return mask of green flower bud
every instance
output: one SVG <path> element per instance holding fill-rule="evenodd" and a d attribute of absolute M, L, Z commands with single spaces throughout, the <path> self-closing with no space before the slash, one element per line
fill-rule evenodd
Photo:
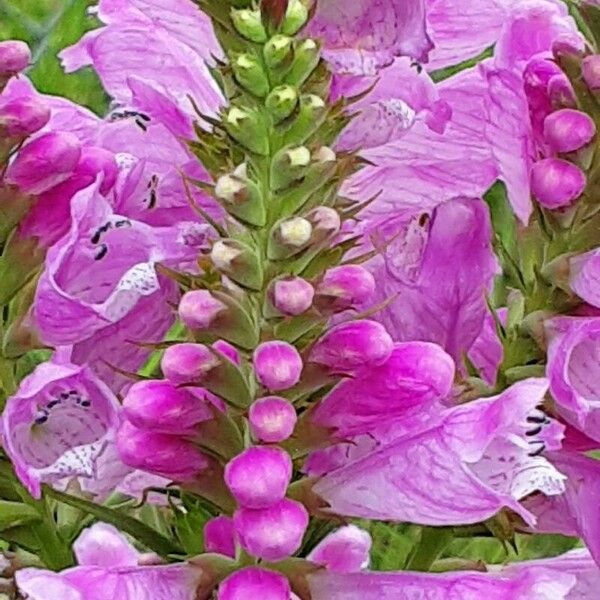
<path fill-rule="evenodd" d="M 271 188 L 275 191 L 283 189 L 287 187 L 293 182 L 302 178 L 305 174 L 311 162 L 311 152 L 304 146 L 298 146 L 298 147 L 282 150 L 274 157 L 271 167 Z"/>
<path fill-rule="evenodd" d="M 313 233 L 313 228 L 309 220 L 298 216 L 280 221 L 272 230 L 267 252 L 268 256 L 271 260 L 280 260 L 288 258 L 296 254 L 305 248 L 311 241 Z"/>
<path fill-rule="evenodd" d="M 284 34 L 294 35 L 307 23 L 309 16 L 309 10 L 301 0 L 290 0 L 287 9 L 281 28 Z"/>
<path fill-rule="evenodd" d="M 293 113 L 298 101 L 298 94 L 295 88 L 288 85 L 284 85 L 276 88 L 270 93 L 266 100 L 266 106 L 275 124 L 280 122 L 287 118 Z"/>
<path fill-rule="evenodd" d="M 283 135 L 283 144 L 303 144 L 315 133 L 324 122 L 327 112 L 327 107 L 325 102 L 320 97 L 313 94 L 308 94 L 300 96 L 300 107 L 298 115 L 295 120 Z"/>
<path fill-rule="evenodd" d="M 267 34 L 263 24 L 260 11 L 248 9 L 231 9 L 231 18 L 235 28 L 241 35 L 252 42 L 261 43 L 267 41 Z"/>
<path fill-rule="evenodd" d="M 319 63 L 320 59 L 320 49 L 316 41 L 309 38 L 298 43 L 295 48 L 295 56 L 291 67 L 285 78 L 285 82 L 299 87 L 307 80 Z"/>
<path fill-rule="evenodd" d="M 258 291 L 262 288 L 263 278 L 263 273 L 261 263 L 255 252 L 247 245 L 237 240 L 229 239 L 216 241 L 211 251 L 211 259 L 216 269 L 228 276 L 232 280 L 242 286 L 250 289 Z"/>
<path fill-rule="evenodd" d="M 265 125 L 257 112 L 234 106 L 230 108 L 226 117 L 225 124 L 228 133 L 237 141 L 250 151 L 263 156 L 269 155 L 269 143 Z"/>
<path fill-rule="evenodd" d="M 265 225 L 266 221 L 266 213 L 263 201 L 263 196 L 257 184 L 247 177 L 247 173 L 246 164 L 244 163 L 237 168 L 233 173 L 220 177 L 217 181 L 215 188 L 215 195 L 224 202 L 226 210 L 231 214 L 247 224 L 261 227 Z"/>
<path fill-rule="evenodd" d="M 232 67 L 237 81 L 242 87 L 256 96 L 263 98 L 268 94 L 270 87 L 267 77 L 260 63 L 255 56 L 247 53 L 237 56 L 232 63 Z"/>
<path fill-rule="evenodd" d="M 264 48 L 263 53 L 267 66 L 272 69 L 285 65 L 286 63 L 290 63 L 293 58 L 292 47 L 292 39 L 288 36 L 278 34 L 272 37 L 267 43 Z"/>

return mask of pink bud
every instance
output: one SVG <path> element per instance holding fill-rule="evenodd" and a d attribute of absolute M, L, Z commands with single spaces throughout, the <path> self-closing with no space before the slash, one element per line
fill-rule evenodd
<path fill-rule="evenodd" d="M 212 344 L 212 348 L 224 355 L 227 358 L 234 364 L 238 366 L 242 363 L 240 357 L 238 350 L 231 344 L 224 340 L 219 340 Z"/>
<path fill-rule="evenodd" d="M 226 305 L 215 298 L 212 295 L 208 290 L 194 290 L 185 293 L 182 297 L 178 309 L 178 313 L 181 320 L 186 326 L 192 329 L 207 329 L 214 325 L 215 321 L 223 311 L 227 309 Z"/>
<path fill-rule="evenodd" d="M 282 448 L 257 446 L 246 450 L 234 458 L 225 466 L 225 481 L 233 496 L 241 506 L 254 509 L 260 509 L 269 507 L 279 502 L 284 498 L 292 476 L 292 462 L 290 457 Z"/>
<path fill-rule="evenodd" d="M 290 586 L 287 579 L 281 574 L 256 567 L 247 567 L 236 572 L 225 579 L 220 585 L 217 596 L 218 600 L 290 600 L 291 592 Z"/>
<path fill-rule="evenodd" d="M 30 142 L 21 149 L 6 171 L 6 181 L 17 186 L 23 191 L 30 194 L 39 194 L 65 181 L 75 170 L 81 155 L 81 146 L 79 140 L 73 134 L 52 132 L 43 135 Z"/>
<path fill-rule="evenodd" d="M 24 42 L 16 40 L 0 41 L 0 77 L 9 77 L 15 75 L 28 67 L 31 61 L 31 53 L 27 44 Z"/>
<path fill-rule="evenodd" d="M 588 56 L 582 60 L 582 71 L 583 77 L 591 91 L 600 89 L 600 55 L 595 55 Z"/>
<path fill-rule="evenodd" d="M 531 188 L 533 194 L 541 205 L 549 209 L 555 209 L 570 205 L 574 200 L 580 196 L 586 186 L 586 177 L 579 167 L 562 159 L 552 158 L 546 158 L 534 164 L 531 171 Z"/>
<path fill-rule="evenodd" d="M 131 423 L 139 428 L 151 430 L 157 432 L 184 435 L 194 433 L 194 428 L 200 423 L 211 419 L 212 414 L 209 408 L 209 403 L 203 395 L 207 393 L 200 388 L 191 389 L 177 388 L 173 383 L 163 380 L 149 380 L 135 383 L 128 391 L 123 402 L 124 414 Z"/>
<path fill-rule="evenodd" d="M 594 122 L 587 114 L 577 110 L 566 108 L 557 111 L 547 116 L 544 122 L 544 136 L 546 140 L 553 149 L 558 152 L 570 152 L 575 151 L 581 148 L 591 141 L 596 132 L 596 127 Z"/>
<path fill-rule="evenodd" d="M 328 269 L 324 275 L 316 290 L 317 297 L 316 304 L 321 309 L 345 310 L 362 304 L 369 301 L 375 292 L 375 280 L 372 274 L 363 267 L 358 265 L 344 265 Z"/>
<path fill-rule="evenodd" d="M 278 561 L 290 557 L 300 548 L 309 520 L 308 513 L 302 504 L 286 498 L 274 506 L 264 509 L 256 510 L 245 508 L 239 508 L 234 515 L 234 524 L 242 547 L 251 555 L 269 561 Z"/>
<path fill-rule="evenodd" d="M 209 520 L 205 524 L 203 533 L 204 537 L 204 544 L 206 552 L 221 554 L 235 559 L 236 552 L 235 543 L 235 531 L 232 518 L 225 516 L 220 516 Z"/>
<path fill-rule="evenodd" d="M 554 39 L 552 45 L 552 52 L 555 58 L 559 59 L 564 56 L 581 56 L 585 48 L 585 45 L 581 35 L 577 33 L 563 33 Z"/>
<path fill-rule="evenodd" d="M 82 148 L 81 157 L 77 169 L 77 174 L 81 176 L 88 175 L 92 183 L 100 173 L 103 178 L 99 191 L 103 194 L 107 194 L 116 182 L 119 172 L 117 164 L 113 153 L 98 147 L 91 146 Z"/>
<path fill-rule="evenodd" d="M 389 357 L 393 349 L 393 340 L 381 323 L 369 320 L 357 320 L 343 323 L 332 328 L 321 338 L 317 341 L 311 351 L 309 360 L 327 367 L 334 371 L 341 372 L 351 371 L 359 368 L 383 364 Z"/>
<path fill-rule="evenodd" d="M 306 215 L 306 219 L 310 222 L 313 228 L 313 242 L 321 240 L 336 234 L 340 230 L 341 224 L 341 219 L 337 211 L 332 208 L 324 206 L 320 206 L 313 209 Z"/>
<path fill-rule="evenodd" d="M 553 107 L 556 108 L 572 108 L 576 107 L 576 97 L 572 85 L 566 76 L 562 73 L 550 78 L 547 87 L 547 92 Z"/>
<path fill-rule="evenodd" d="M 209 461 L 194 445 L 176 436 L 139 429 L 125 419 L 119 428 L 116 441 L 118 451 L 123 462 L 127 465 L 177 481 L 186 481 L 192 479 L 201 471 L 209 467 Z"/>
<path fill-rule="evenodd" d="M 253 356 L 253 364 L 258 381 L 268 389 L 272 391 L 284 390 L 294 386 L 299 381 L 303 366 L 301 357 L 295 347 L 288 343 L 280 341 L 271 341 L 260 344 L 256 349 Z"/>
<path fill-rule="evenodd" d="M 308 556 L 308 560 L 324 566 L 331 572 L 348 573 L 357 572 L 367 567 L 369 563 L 369 555 L 372 543 L 370 534 L 352 524 L 339 529 L 325 537 L 312 551 Z"/>
<path fill-rule="evenodd" d="M 193 383 L 200 384 L 204 378 L 209 372 L 220 364 L 219 358 L 206 346 L 202 344 L 186 343 L 182 343 L 171 346 L 165 351 L 161 360 L 161 368 L 164 376 L 172 382 L 176 384 L 185 384 Z"/>
<path fill-rule="evenodd" d="M 314 290 L 311 284 L 305 280 L 299 277 L 287 277 L 287 278 L 276 280 L 272 285 L 269 291 L 272 303 L 278 311 L 285 315 L 300 315 L 310 308 L 313 300 Z"/>
<path fill-rule="evenodd" d="M 258 439 L 264 442 L 271 443 L 277 443 L 288 439 L 293 433 L 297 420 L 297 415 L 294 406 L 287 400 L 283 398 L 275 396 L 268 396 L 256 400 L 251 406 L 249 410 L 249 420 L 252 433 Z"/>
<path fill-rule="evenodd" d="M 46 125 L 50 117 L 50 111 L 47 105 L 40 100 L 32 97 L 21 97 L 12 99 L 0 105 L 0 132 L 5 136 L 11 138 L 15 138 L 19 141 L 36 132 Z"/>

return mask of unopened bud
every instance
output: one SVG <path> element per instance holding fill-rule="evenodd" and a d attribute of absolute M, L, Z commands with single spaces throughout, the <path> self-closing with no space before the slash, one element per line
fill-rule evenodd
<path fill-rule="evenodd" d="M 201 330 L 210 328 L 214 325 L 220 314 L 227 310 L 227 306 L 212 296 L 211 292 L 207 290 L 194 290 L 185 293 L 182 297 L 178 309 L 178 313 L 181 320 L 185 325 L 191 329 Z"/>
<path fill-rule="evenodd" d="M 279 239 L 284 245 L 296 248 L 301 248 L 309 242 L 312 236 L 313 228 L 309 220 L 301 217 L 293 217 L 282 222 L 279 227 Z"/>
<path fill-rule="evenodd" d="M 564 33 L 555 38 L 552 43 L 552 52 L 555 58 L 558 59 L 565 56 L 572 56 L 577 57 L 582 55 L 585 47 L 581 35 L 578 33 Z"/>
<path fill-rule="evenodd" d="M 293 57 L 292 50 L 292 38 L 284 35 L 275 35 L 266 44 L 263 52 L 266 64 L 270 68 L 276 68 L 281 66 L 290 61 Z"/>
<path fill-rule="evenodd" d="M 315 69 L 319 63 L 320 59 L 320 51 L 319 46 L 315 40 L 308 38 L 296 44 L 294 50 L 294 59 L 290 69 L 286 75 L 285 80 L 289 84 L 300 87 L 305 82 Z"/>
<path fill-rule="evenodd" d="M 320 206 L 313 209 L 306 215 L 306 219 L 310 222 L 313 228 L 312 243 L 318 243 L 338 233 L 341 227 L 341 219 L 337 211 L 332 208 L 324 206 Z"/>
<path fill-rule="evenodd" d="M 233 70 L 237 81 L 242 87 L 256 96 L 262 98 L 266 96 L 270 88 L 269 82 L 265 73 L 261 65 L 255 56 L 245 53 L 236 57 L 232 64 Z"/>
<path fill-rule="evenodd" d="M 271 391 L 278 391 L 291 388 L 299 381 L 303 365 L 301 357 L 295 347 L 285 342 L 279 341 L 261 343 L 256 349 L 253 356 L 254 371 L 259 382 Z"/>
<path fill-rule="evenodd" d="M 0 88 L 13 76 L 27 68 L 31 61 L 31 53 L 28 45 L 24 42 L 16 40 L 0 41 Z"/>
<path fill-rule="evenodd" d="M 593 138 L 596 132 L 596 127 L 594 122 L 590 116 L 583 112 L 577 110 L 566 108 L 555 112 L 548 115 L 544 121 L 544 137 L 554 151 L 563 153 L 572 152 L 578 150 L 589 143 Z"/>
<path fill-rule="evenodd" d="M 583 77 L 589 88 L 593 91 L 600 90 L 600 55 L 596 54 L 584 58 L 581 65 Z"/>
<path fill-rule="evenodd" d="M 290 144 L 302 144 L 314 134 L 322 124 L 327 114 L 327 106 L 323 99 L 314 94 L 305 94 L 300 97 L 300 106 L 298 114 L 293 123 L 286 131 L 283 138 L 285 143 Z"/>
<path fill-rule="evenodd" d="M 263 122 L 257 112 L 234 106 L 229 111 L 225 121 L 225 125 L 228 132 L 232 137 L 250 151 L 260 155 L 266 156 L 269 152 L 269 145 Z"/>
<path fill-rule="evenodd" d="M 289 0 L 287 10 L 282 25 L 282 32 L 288 35 L 294 35 L 307 23 L 309 15 L 309 10 L 301 0 Z"/>
<path fill-rule="evenodd" d="M 262 43 L 267 41 L 267 34 L 263 24 L 261 14 L 259 10 L 243 9 L 231 9 L 231 18 L 235 28 L 243 37 L 253 42 Z"/>
<path fill-rule="evenodd" d="M 311 162 L 311 154 L 308 148 L 304 146 L 300 146 L 281 151 L 274 157 L 271 168 L 271 188 L 275 191 L 283 189 L 287 187 L 295 181 L 304 177 Z"/>
<path fill-rule="evenodd" d="M 16 139 L 20 141 L 44 127 L 49 120 L 50 116 L 50 111 L 47 105 L 40 100 L 33 98 L 14 98 L 0 105 L 0 136 Z"/>
<path fill-rule="evenodd" d="M 368 302 L 375 294 L 376 284 L 373 275 L 363 267 L 359 265 L 342 265 L 327 270 L 317 287 L 316 292 L 315 304 L 318 308 L 326 310 L 344 310 L 360 306 Z"/>
<path fill-rule="evenodd" d="M 202 344 L 186 343 L 180 343 L 169 347 L 165 351 L 161 360 L 161 368 L 164 376 L 170 381 L 175 384 L 202 384 L 207 375 L 220 364 L 219 357 L 206 346 Z"/>
<path fill-rule="evenodd" d="M 266 212 L 263 201 L 263 197 L 260 189 L 256 183 L 247 177 L 247 171 L 246 164 L 244 163 L 235 169 L 232 174 L 223 176 L 218 179 L 215 188 L 215 195 L 226 203 L 225 209 L 231 214 L 246 223 L 256 226 L 264 226 L 266 222 Z"/>
<path fill-rule="evenodd" d="M 224 580 L 219 587 L 218 592 L 218 600 L 247 600 L 251 599 L 272 600 L 288 600 L 292 597 L 291 590 L 288 580 L 282 574 L 256 567 L 246 567 L 235 572 Z"/>
<path fill-rule="evenodd" d="M 227 239 L 217 241 L 214 245 L 211 252 L 211 258 L 216 268 L 227 275 L 235 282 L 243 286 L 255 290 L 262 290 L 263 274 L 262 265 L 254 251 L 247 245 L 236 240 Z"/>
<path fill-rule="evenodd" d="M 314 150 L 312 157 L 313 161 L 320 163 L 334 162 L 337 158 L 334 150 L 327 146 L 322 146 L 315 151 Z"/>
<path fill-rule="evenodd" d="M 586 185 L 586 176 L 580 168 L 573 164 L 564 160 L 555 158 L 549 158 L 536 162 L 533 166 L 531 172 L 531 189 L 534 196 L 541 205 L 549 209 L 558 209 L 572 204 L 582 193 Z"/>
<path fill-rule="evenodd" d="M 281 313 L 285 315 L 298 315 L 304 313 L 311 307 L 314 295 L 314 290 L 311 284 L 300 277 L 289 277 L 276 280 L 272 283 L 269 289 L 269 297 L 274 307 Z"/>
<path fill-rule="evenodd" d="M 205 551 L 211 553 L 217 553 L 231 558 L 235 558 L 235 531 L 232 518 L 223 515 L 213 518 L 205 523 L 203 532 Z"/>
<path fill-rule="evenodd" d="M 575 108 L 577 104 L 575 94 L 572 85 L 566 76 L 561 73 L 550 78 L 547 88 L 548 94 L 553 107 L 556 109 L 565 108 Z"/>
<path fill-rule="evenodd" d="M 244 182 L 235 176 L 229 175 L 225 175 L 218 178 L 215 188 L 215 195 L 220 199 L 230 203 L 241 202 L 246 192 L 246 186 Z"/>
<path fill-rule="evenodd" d="M 298 93 L 294 87 L 288 85 L 284 85 L 275 88 L 269 95 L 266 100 L 266 106 L 275 124 L 277 124 L 289 117 L 293 112 L 298 102 Z"/>
<path fill-rule="evenodd" d="M 255 438 L 263 442 L 270 443 L 279 443 L 289 438 L 293 433 L 297 420 L 297 415 L 294 406 L 287 399 L 276 396 L 267 396 L 256 400 L 251 406 L 248 413 L 251 431 Z"/>

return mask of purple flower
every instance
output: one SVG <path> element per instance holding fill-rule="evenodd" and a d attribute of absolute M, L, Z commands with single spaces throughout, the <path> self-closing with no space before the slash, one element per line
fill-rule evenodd
<path fill-rule="evenodd" d="M 240 506 L 253 509 L 263 509 L 275 505 L 284 498 L 292 477 L 292 462 L 288 453 L 278 447 L 256 446 L 246 450 L 234 458 L 225 467 L 225 481 L 229 489 Z"/>
<path fill-rule="evenodd" d="M 389 334 L 381 324 L 370 320 L 357 320 L 339 324 L 328 330 L 313 346 L 309 355 L 309 361 L 316 363 L 336 372 L 354 371 L 362 367 L 373 367 L 383 364 L 391 355 L 393 348 L 393 342 Z"/>
<path fill-rule="evenodd" d="M 503 356 L 503 344 L 499 338 L 495 319 L 490 312 L 485 319 L 481 332 L 471 347 L 468 355 L 470 360 L 477 369 L 482 379 L 491 386 L 495 386 L 499 368 L 502 362 Z M 506 325 L 508 311 L 505 307 L 496 311 L 496 315 L 502 324 Z"/>
<path fill-rule="evenodd" d="M 330 504 L 330 510 L 338 514 L 373 519 L 407 521 L 423 524 L 446 525 L 473 523 L 489 518 L 505 505 L 531 523 L 535 518 L 517 502 L 537 490 L 549 495 L 561 494 L 564 489 L 564 477 L 540 454 L 545 450 L 559 449 L 563 430 L 559 424 L 546 418 L 536 407 L 542 401 L 548 385 L 543 379 L 529 379 L 516 384 L 498 396 L 480 400 L 450 409 L 433 420 L 435 424 L 425 423 L 380 448 L 324 476 L 314 487 L 314 491 Z"/>
<path fill-rule="evenodd" d="M 209 466 L 209 461 L 193 444 L 177 436 L 137 428 L 128 421 L 124 420 L 120 425 L 117 436 L 117 447 L 121 458 L 124 463 L 134 468 L 143 470 L 176 481 L 184 481 L 193 479 L 197 474 Z"/>
<path fill-rule="evenodd" d="M 580 111 L 566 108 L 555 112 L 547 116 L 544 122 L 544 134 L 547 141 L 556 152 L 570 152 L 578 150 L 590 142 L 593 138 L 596 132 L 596 127 L 594 122 L 589 115 Z"/>
<path fill-rule="evenodd" d="M 595 307 L 600 307 L 600 289 L 597 283 L 597 280 L 600 274 L 600 251 L 596 249 L 586 253 L 571 257 L 568 262 L 569 268 L 569 284 L 571 288 L 582 300 Z"/>
<path fill-rule="evenodd" d="M 227 307 L 221 302 L 212 296 L 208 290 L 194 290 L 185 293 L 182 297 L 179 304 L 178 311 L 179 317 L 186 326 L 192 329 L 207 329 L 211 327 L 219 316 Z"/>
<path fill-rule="evenodd" d="M 281 391 L 292 387 L 299 381 L 303 365 L 302 359 L 294 346 L 283 341 L 271 341 L 260 344 L 256 349 L 253 356 L 254 371 L 259 382 L 271 391 Z"/>
<path fill-rule="evenodd" d="M 16 40 L 0 41 L 0 77 L 4 80 L 24 70 L 29 66 L 31 59 L 31 53 L 27 44 L 24 42 Z"/>
<path fill-rule="evenodd" d="M 173 345 L 166 349 L 161 360 L 161 368 L 164 376 L 175 384 L 200 384 L 207 374 L 220 364 L 220 358 L 207 346 L 203 344 L 187 343 L 182 343 Z"/>
<path fill-rule="evenodd" d="M 326 4 L 318 4 L 316 12 L 307 29 L 307 34 L 323 39 L 323 55 L 336 71 L 357 74 L 374 75 L 380 68 L 390 64 L 396 56 L 407 55 L 419 61 L 426 61 L 428 51 L 433 47 L 426 33 L 425 12 L 425 3 L 420 0 L 408 4 L 400 0 L 368 2 L 362 0 L 352 3 L 347 0 L 334 0 Z"/>
<path fill-rule="evenodd" d="M 344 310 L 368 303 L 375 294 L 376 284 L 373 275 L 366 269 L 359 265 L 345 265 L 327 269 L 317 286 L 315 303 L 317 307 L 338 310 Z"/>
<path fill-rule="evenodd" d="M 247 567 L 237 571 L 225 579 L 220 586 L 218 592 L 217 600 L 248 600 L 249 598 L 260 597 L 261 600 L 290 600 L 291 591 L 290 586 L 286 578 L 280 574 L 275 572 L 256 567 Z"/>
<path fill-rule="evenodd" d="M 96 462 L 113 438 L 118 422 L 119 405 L 116 398 L 107 386 L 97 378 L 87 366 L 78 366 L 57 361 L 40 364 L 33 373 L 22 381 L 17 393 L 8 400 L 2 417 L 4 448 L 14 464 L 18 476 L 34 497 L 40 497 L 42 483 L 55 481 L 71 476 L 95 477 L 96 471 Z"/>
<path fill-rule="evenodd" d="M 268 443 L 276 443 L 281 442 L 289 438 L 293 433 L 297 420 L 297 416 L 295 408 L 287 399 L 276 396 L 268 396 L 257 399 L 249 408 L 248 416 L 251 430 L 253 434 L 258 440 Z"/>
<path fill-rule="evenodd" d="M 274 281 L 271 286 L 269 292 L 274 307 L 280 312 L 285 315 L 298 315 L 304 313 L 311 307 L 314 295 L 314 290 L 312 285 L 308 282 L 300 277 L 288 277 L 280 279 Z"/>
<path fill-rule="evenodd" d="M 210 519 L 206 523 L 203 530 L 205 551 L 211 553 L 217 553 L 231 558 L 235 558 L 236 551 L 235 546 L 235 531 L 232 518 L 225 516 L 220 516 Z"/>
<path fill-rule="evenodd" d="M 371 537 L 369 533 L 353 525 L 347 525 L 328 535 L 314 548 L 308 556 L 308 560 L 325 566 L 328 571 L 339 573 L 350 573 L 357 572 L 368 567 L 370 550 L 372 545 Z"/>
<path fill-rule="evenodd" d="M 582 193 L 586 184 L 586 177 L 583 171 L 575 165 L 562 159 L 554 158 L 547 158 L 535 163 L 531 171 L 531 191 L 539 203 L 546 208 L 551 209 L 561 208 L 572 204 Z"/>
<path fill-rule="evenodd" d="M 241 545 L 250 555 L 269 561 L 278 561 L 290 557 L 299 549 L 309 521 L 309 516 L 303 505 L 298 502 L 288 499 L 284 499 L 269 508 L 254 510 L 240 507 L 234 514 L 234 525 Z"/>

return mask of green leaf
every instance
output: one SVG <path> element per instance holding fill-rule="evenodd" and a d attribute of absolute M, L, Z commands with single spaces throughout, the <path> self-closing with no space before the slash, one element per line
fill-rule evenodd
<path fill-rule="evenodd" d="M 31 506 L 26 504 L 4 500 L 0 500 L 0 531 L 14 527 L 19 527 L 37 521 L 41 520 L 39 512 Z"/>
<path fill-rule="evenodd" d="M 142 522 L 121 512 L 56 490 L 48 486 L 44 486 L 44 495 L 79 509 L 84 512 L 92 515 L 101 521 L 114 525 L 122 531 L 128 534 L 149 549 L 164 557 L 174 554 L 179 554 L 183 551 L 176 543 Z"/>

